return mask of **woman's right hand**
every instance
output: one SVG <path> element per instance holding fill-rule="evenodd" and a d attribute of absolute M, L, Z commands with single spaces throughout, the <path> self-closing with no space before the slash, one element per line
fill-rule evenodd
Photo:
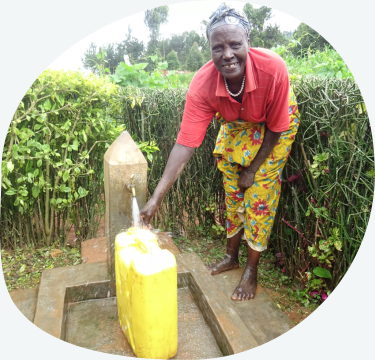
<path fill-rule="evenodd" d="M 150 220 L 157 211 L 163 199 L 170 188 L 174 183 L 184 168 L 191 157 L 193 153 L 195 148 L 192 148 L 176 143 L 170 155 L 161 179 L 158 184 L 152 196 L 145 206 L 140 210 L 140 215 L 143 219 L 145 229 L 146 228 L 151 229 Z"/>
<path fill-rule="evenodd" d="M 150 223 L 151 218 L 152 218 L 159 208 L 159 206 L 156 201 L 151 198 L 141 210 L 140 213 L 140 215 L 143 220 L 144 227 L 148 229 L 151 229 L 152 227 Z"/>

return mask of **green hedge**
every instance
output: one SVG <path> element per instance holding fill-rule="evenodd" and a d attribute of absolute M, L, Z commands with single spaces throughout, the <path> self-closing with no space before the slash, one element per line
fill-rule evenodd
<path fill-rule="evenodd" d="M 73 224 L 79 239 L 95 237 L 100 218 L 104 212 L 104 204 L 101 195 L 103 191 L 103 158 L 106 147 L 115 140 L 123 128 L 107 120 L 110 111 L 109 99 L 117 90 L 117 86 L 104 79 L 99 79 L 92 75 L 87 76 L 77 72 L 44 71 L 24 96 L 11 122 L 6 138 L 2 160 L 2 178 L 1 223 L 0 234 L 2 247 L 15 248 L 27 245 L 34 246 L 48 246 L 56 240 L 66 244 L 68 232 Z"/>

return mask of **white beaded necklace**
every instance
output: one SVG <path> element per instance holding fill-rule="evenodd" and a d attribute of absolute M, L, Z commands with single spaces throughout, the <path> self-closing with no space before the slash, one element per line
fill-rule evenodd
<path fill-rule="evenodd" d="M 225 86 L 229 94 L 234 97 L 238 97 L 242 92 L 244 88 L 245 82 L 245 73 L 244 75 L 241 88 L 239 92 L 236 94 L 234 94 L 229 90 L 226 79 L 224 76 Z"/>

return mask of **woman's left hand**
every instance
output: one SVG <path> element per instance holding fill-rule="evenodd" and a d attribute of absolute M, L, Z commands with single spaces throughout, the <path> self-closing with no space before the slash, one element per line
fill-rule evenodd
<path fill-rule="evenodd" d="M 245 168 L 241 171 L 238 182 L 238 186 L 243 193 L 254 184 L 255 173 L 250 170 L 248 169 L 250 168 Z"/>

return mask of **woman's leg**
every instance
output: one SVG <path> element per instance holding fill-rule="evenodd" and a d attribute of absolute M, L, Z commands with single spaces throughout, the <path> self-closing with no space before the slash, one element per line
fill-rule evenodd
<path fill-rule="evenodd" d="M 264 163 L 256 173 L 254 185 L 245 192 L 244 199 L 247 219 L 244 230 L 248 244 L 248 250 L 247 263 L 240 282 L 232 296 L 232 300 L 247 300 L 252 299 L 255 295 L 257 284 L 257 272 L 261 251 L 267 248 L 267 245 L 272 228 L 276 211 L 278 205 L 280 194 L 283 168 L 287 159 L 298 128 L 298 113 L 293 93 L 291 91 L 290 100 L 290 126 L 288 130 L 282 134 L 280 140 Z"/>
<path fill-rule="evenodd" d="M 227 238 L 227 250 L 226 254 L 224 258 L 221 262 L 211 265 L 208 269 L 209 269 L 211 275 L 215 275 L 228 270 L 235 269 L 239 267 L 238 253 L 242 235 L 243 233 L 243 229 L 233 236 L 234 237 Z"/>
<path fill-rule="evenodd" d="M 223 181 L 225 193 L 225 197 L 227 216 L 227 249 L 226 254 L 223 260 L 209 267 L 208 268 L 212 275 L 216 274 L 239 267 L 238 253 L 241 240 L 243 234 L 244 216 L 242 220 L 237 213 L 238 207 L 243 205 L 243 194 L 238 187 L 237 183 L 240 172 L 238 165 L 227 161 L 221 158 L 218 162 L 218 169 L 223 172 Z"/>
<path fill-rule="evenodd" d="M 258 265 L 261 252 L 254 250 L 248 245 L 247 263 L 243 273 L 239 284 L 235 290 L 231 298 L 233 300 L 238 300 L 240 301 L 253 299 L 255 295 L 257 287 L 257 279 Z"/>

